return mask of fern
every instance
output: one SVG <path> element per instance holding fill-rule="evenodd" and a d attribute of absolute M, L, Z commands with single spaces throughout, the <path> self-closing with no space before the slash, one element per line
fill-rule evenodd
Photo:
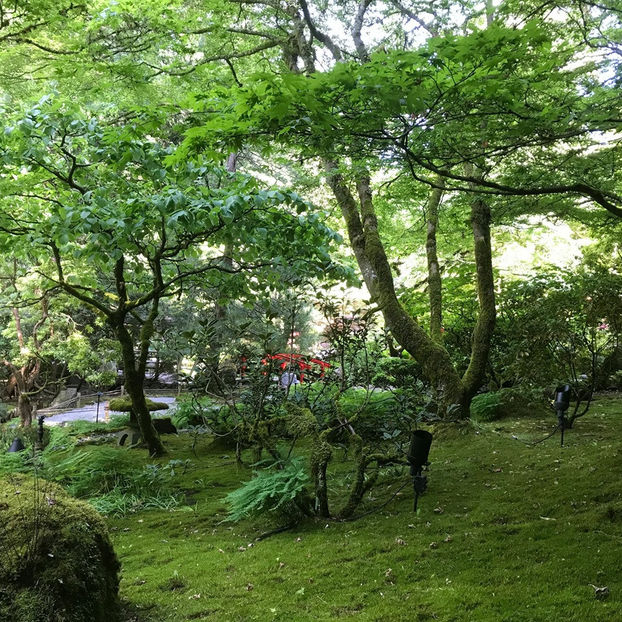
<path fill-rule="evenodd" d="M 307 493 L 305 486 L 309 479 L 302 459 L 296 459 L 283 463 L 275 463 L 271 468 L 254 473 L 254 478 L 226 496 L 225 501 L 230 507 L 230 511 L 227 521 L 238 521 L 244 518 L 257 516 L 269 511 L 282 513 L 292 520 L 302 515 Z"/>

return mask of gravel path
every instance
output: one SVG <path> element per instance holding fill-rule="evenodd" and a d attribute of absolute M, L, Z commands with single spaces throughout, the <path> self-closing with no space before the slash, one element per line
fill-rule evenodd
<path fill-rule="evenodd" d="M 45 425 L 57 425 L 64 423 L 81 420 L 86 421 L 95 422 L 97 418 L 97 404 L 90 404 L 45 418 Z M 169 416 L 174 412 L 176 404 L 176 398 L 172 397 L 152 397 L 146 396 L 154 401 L 167 403 L 169 407 L 168 409 L 151 412 L 153 416 Z M 99 406 L 99 422 L 108 422 L 110 415 L 125 414 L 110 410 L 108 401 L 102 401 Z"/>

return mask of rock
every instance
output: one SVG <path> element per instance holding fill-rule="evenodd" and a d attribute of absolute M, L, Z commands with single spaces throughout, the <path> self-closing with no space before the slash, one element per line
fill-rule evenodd
<path fill-rule="evenodd" d="M 57 622 L 119 622 L 121 618 L 118 596 L 120 564 L 114 552 L 104 521 L 91 506 L 84 502 L 71 498 L 61 487 L 41 479 L 35 479 L 22 475 L 13 475 L 0 480 L 0 619 L 13 622 Z"/>
<path fill-rule="evenodd" d="M 163 418 L 153 418 L 152 422 L 155 429 L 159 434 L 177 434 L 177 430 L 172 421 L 170 417 L 165 417 Z"/>
<path fill-rule="evenodd" d="M 131 447 L 141 443 L 142 437 L 139 431 L 133 428 L 125 428 L 116 434 L 118 445 L 121 446 Z"/>

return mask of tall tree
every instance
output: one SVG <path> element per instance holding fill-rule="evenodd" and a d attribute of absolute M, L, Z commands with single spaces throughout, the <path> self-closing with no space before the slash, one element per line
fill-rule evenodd
<path fill-rule="evenodd" d="M 189 134 L 188 143 L 227 136 L 234 142 L 271 135 L 307 156 L 323 160 L 327 181 L 342 212 L 354 253 L 368 288 L 397 341 L 419 361 L 438 392 L 442 411 L 453 402 L 467 414 L 470 400 L 483 381 L 495 314 L 489 207 L 484 197 L 573 195 L 583 197 L 617 215 L 622 215 L 621 201 L 615 191 L 616 178 L 604 175 L 596 180 L 587 178 L 588 167 L 605 167 L 616 158 L 616 146 L 599 145 L 599 134 L 617 127 L 618 92 L 594 78 L 598 63 L 581 62 L 575 37 L 561 38 L 559 27 L 527 19 L 521 28 L 493 24 L 460 37 L 452 33 L 433 38 L 412 52 L 401 49 L 373 51 L 363 42 L 363 30 L 377 6 L 366 1 L 353 5 L 343 14 L 352 42 L 343 45 L 320 28 L 308 4 L 302 2 L 280 18 L 289 25 L 290 41 L 283 54 L 290 71 L 247 79 L 230 97 L 234 104 L 210 97 L 200 110 L 231 110 L 231 115 L 215 118 Z M 474 198 L 469 200 L 480 311 L 474 334 L 470 364 L 462 378 L 453 367 L 449 353 L 407 312 L 396 295 L 393 276 L 379 229 L 374 203 L 373 172 L 388 166 L 407 170 L 416 181 Z M 335 66 L 328 71 L 319 72 L 319 47 L 331 52 Z M 551 174 L 551 160 L 557 164 L 556 179 Z M 486 7 L 481 7 L 481 23 L 486 23 Z M 279 11 L 277 6 L 266 3 L 266 11 Z"/>

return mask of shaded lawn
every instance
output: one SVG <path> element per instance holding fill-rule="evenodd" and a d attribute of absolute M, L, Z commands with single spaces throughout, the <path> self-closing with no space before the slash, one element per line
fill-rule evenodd
<path fill-rule="evenodd" d="M 265 523 L 223 523 L 226 513 L 223 496 L 251 475 L 249 470 L 235 468 L 233 453 L 211 448 L 203 438 L 193 456 L 189 437 L 166 437 L 170 458 L 191 458 L 193 465 L 180 481 L 189 492 L 191 507 L 171 512 L 152 511 L 109 520 L 114 544 L 123 564 L 121 591 L 128 610 L 128 619 L 149 622 L 169 620 L 333 620 L 339 618 L 386 621 L 401 620 L 588 621 L 622 620 L 622 508 L 620 439 L 622 435 L 622 400 L 603 398 L 596 402 L 591 413 L 566 434 L 564 448 L 559 447 L 559 435 L 532 448 L 511 437 L 534 440 L 545 435 L 555 423 L 555 415 L 497 422 L 476 427 L 465 434 L 450 432 L 437 434 L 432 446 L 428 491 L 421 499 L 418 515 L 413 514 L 410 486 L 383 509 L 354 522 L 310 521 L 297 528 L 255 543 L 255 537 L 270 527 Z M 364 509 L 376 507 L 404 482 L 406 475 L 383 482 Z M 610 588 L 607 600 L 596 600 L 591 584 Z M 135 452 L 137 461 L 145 461 L 144 452 Z M 343 468 L 338 454 L 334 461 L 336 468 Z"/>

